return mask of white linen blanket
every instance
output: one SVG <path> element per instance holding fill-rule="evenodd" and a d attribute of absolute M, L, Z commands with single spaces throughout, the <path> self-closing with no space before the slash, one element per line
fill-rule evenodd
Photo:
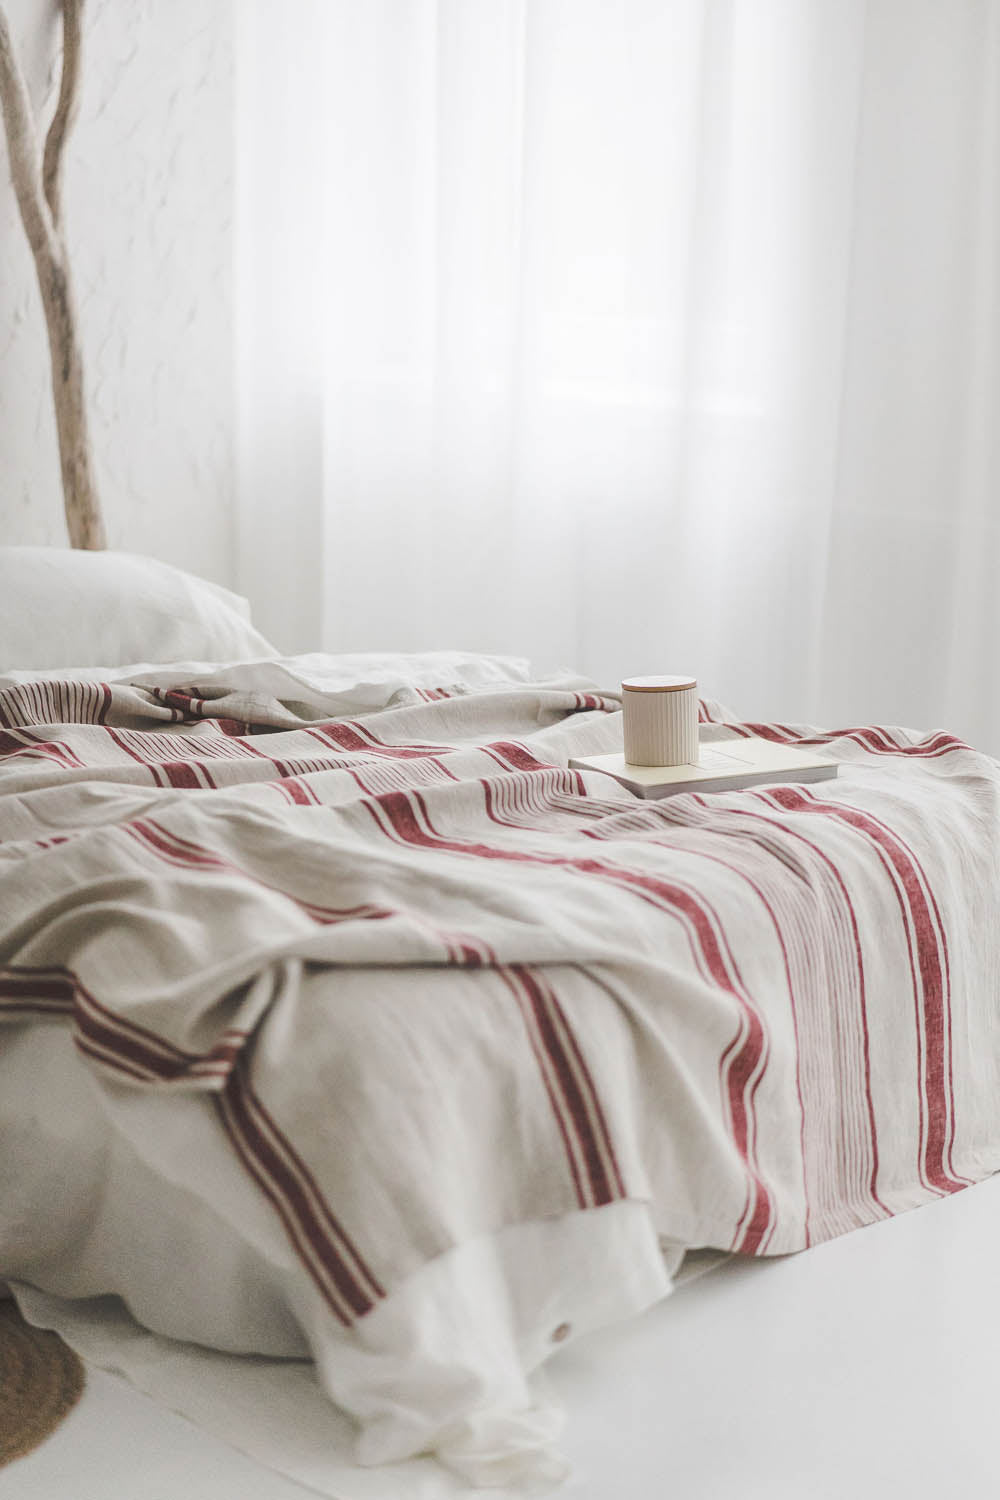
<path fill-rule="evenodd" d="M 353 1338 L 411 1277 L 453 1248 L 513 1226 L 588 1215 L 614 1203 L 643 1203 L 664 1240 L 758 1255 L 788 1253 L 957 1190 L 1000 1167 L 998 766 L 950 737 L 870 727 L 825 735 L 779 726 L 721 723 L 717 705 L 703 706 L 704 738 L 757 733 L 824 745 L 845 763 L 837 782 L 639 803 L 606 776 L 566 770 L 567 758 L 620 745 L 619 700 L 572 681 L 537 684 L 418 671 L 412 684 L 317 677 L 316 663 L 264 664 L 186 676 L 183 668 L 147 674 L 141 683 L 23 678 L 0 690 L 0 1021 L 70 1026 L 81 1059 L 112 1098 L 131 1092 L 213 1110 L 233 1155 L 285 1237 L 323 1314 Z M 509 1450 L 548 1443 L 480 1407 L 459 1380 L 448 1403 L 446 1369 L 424 1405 L 419 1379 L 406 1392 L 380 1387 L 378 1348 L 367 1347 L 364 1380 L 339 1379 L 335 1359 L 319 1360 L 326 1388 L 362 1425 L 361 1456 L 382 1461 L 434 1450 L 478 1483 Z M 573 1330 L 555 1327 L 520 1355 L 529 1364 Z"/>

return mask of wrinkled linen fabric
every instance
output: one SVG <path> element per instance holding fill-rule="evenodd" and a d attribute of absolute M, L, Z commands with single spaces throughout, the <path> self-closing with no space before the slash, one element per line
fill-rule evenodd
<path fill-rule="evenodd" d="M 548 1486 L 567 1472 L 555 1449 L 563 1418 L 539 1380 L 554 1329 L 572 1326 L 575 1337 L 637 1313 L 668 1293 L 676 1257 L 661 1255 L 646 1204 L 625 1200 L 592 1212 L 512 1225 L 456 1247 L 424 1265 L 363 1321 L 361 1339 L 340 1327 L 304 1289 L 301 1265 L 250 1179 L 237 1170 L 210 1108 L 134 1091 L 110 1091 L 79 1065 L 66 1027 L 12 1027 L 0 1052 L 0 1182 L 3 1186 L 0 1262 L 19 1269 L 16 1296 L 28 1320 L 54 1329 L 86 1360 L 126 1376 L 138 1388 L 256 1460 L 336 1500 L 456 1500 L 473 1482 L 516 1495 Z M 463 1382 L 473 1409 L 440 1443 L 452 1474 L 428 1460 L 393 1460 L 382 1442 L 412 1430 L 405 1394 L 417 1386 L 423 1411 L 454 1412 Z M 330 1371 L 325 1390 L 351 1389 L 356 1407 L 372 1378 L 394 1410 L 391 1422 L 363 1429 L 361 1454 L 353 1427 L 323 1396 L 316 1371 Z M 375 1454 L 381 1479 L 357 1463 Z"/>
<path fill-rule="evenodd" d="M 559 1261 L 540 1256 L 526 1335 L 502 1269 L 493 1277 L 488 1360 L 465 1359 L 463 1291 L 459 1281 L 417 1329 L 394 1317 L 394 1293 L 457 1247 L 488 1243 L 510 1226 L 598 1218 L 611 1204 L 642 1204 L 650 1240 L 768 1255 L 791 1252 L 979 1181 L 1000 1165 L 997 1017 L 997 764 L 948 736 L 869 727 L 830 734 L 725 721 L 716 704 L 702 706 L 706 739 L 761 733 L 788 742 L 822 743 L 843 762 L 837 782 L 640 803 L 602 774 L 568 771 L 566 758 L 620 747 L 619 700 L 580 681 L 429 679 L 360 686 L 306 661 L 130 682 L 19 681 L 0 691 L 0 1018 L 15 1026 L 65 1025 L 106 1100 L 167 1109 L 198 1150 L 197 1116 L 207 1116 L 294 1270 L 286 1291 L 327 1390 L 360 1423 L 359 1456 L 379 1463 L 430 1450 L 475 1484 L 559 1477 L 548 1425 L 525 1405 L 523 1373 L 577 1328 L 550 1326 L 560 1279 Z M 628 1281 L 627 1254 L 608 1253 L 606 1284 Z M 423 1358 L 437 1359 L 437 1379 L 416 1378 Z"/>

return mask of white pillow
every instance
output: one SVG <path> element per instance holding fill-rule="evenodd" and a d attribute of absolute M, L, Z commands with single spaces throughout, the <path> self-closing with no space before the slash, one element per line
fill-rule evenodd
<path fill-rule="evenodd" d="M 0 547 L 0 671 L 57 669 L 65 666 L 88 667 L 198 660 L 224 662 L 243 661 L 275 656 L 275 649 L 252 627 L 248 602 L 228 590 L 152 558 L 114 551 L 89 551 L 40 547 Z"/>

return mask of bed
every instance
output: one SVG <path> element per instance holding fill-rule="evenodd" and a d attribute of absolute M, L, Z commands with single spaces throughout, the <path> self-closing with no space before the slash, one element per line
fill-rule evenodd
<path fill-rule="evenodd" d="M 255 633 L 239 600 L 143 560 L 0 549 L 0 644 L 0 941 L 0 1269 L 29 1315 L 62 1322 L 107 1363 L 124 1367 L 137 1324 L 174 1348 L 269 1360 L 289 1378 L 311 1380 L 356 1426 L 358 1464 L 430 1464 L 445 1486 L 551 1487 L 565 1478 L 557 1411 L 538 1378 L 552 1352 L 652 1307 L 699 1257 L 788 1255 L 958 1192 L 1000 1166 L 997 1018 L 997 764 L 951 737 L 869 725 L 830 732 L 749 722 L 704 699 L 701 738 L 714 741 L 754 734 L 824 748 L 842 763 L 836 782 L 640 802 L 607 776 L 568 769 L 568 759 L 621 748 L 619 697 L 564 672 L 539 679 L 524 661 L 462 653 L 279 658 Z"/>

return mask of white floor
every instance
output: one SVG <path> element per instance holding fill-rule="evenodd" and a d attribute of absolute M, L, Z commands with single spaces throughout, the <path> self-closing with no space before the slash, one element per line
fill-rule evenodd
<path fill-rule="evenodd" d="M 629 1326 L 592 1336 L 562 1351 L 548 1367 L 553 1387 L 570 1408 L 565 1447 L 577 1469 L 559 1500 L 891 1500 L 977 1500 L 1000 1492 L 1000 1446 L 995 1435 L 1000 1389 L 996 1351 L 1000 1326 L 1000 1184 L 1000 1177 L 945 1201 L 783 1261 L 732 1264 L 687 1288 Z M 44 1447 L 0 1473 L 2 1500 L 301 1500 L 309 1492 L 251 1462 L 101 1371 L 90 1371 L 87 1391 L 78 1409 Z"/>

